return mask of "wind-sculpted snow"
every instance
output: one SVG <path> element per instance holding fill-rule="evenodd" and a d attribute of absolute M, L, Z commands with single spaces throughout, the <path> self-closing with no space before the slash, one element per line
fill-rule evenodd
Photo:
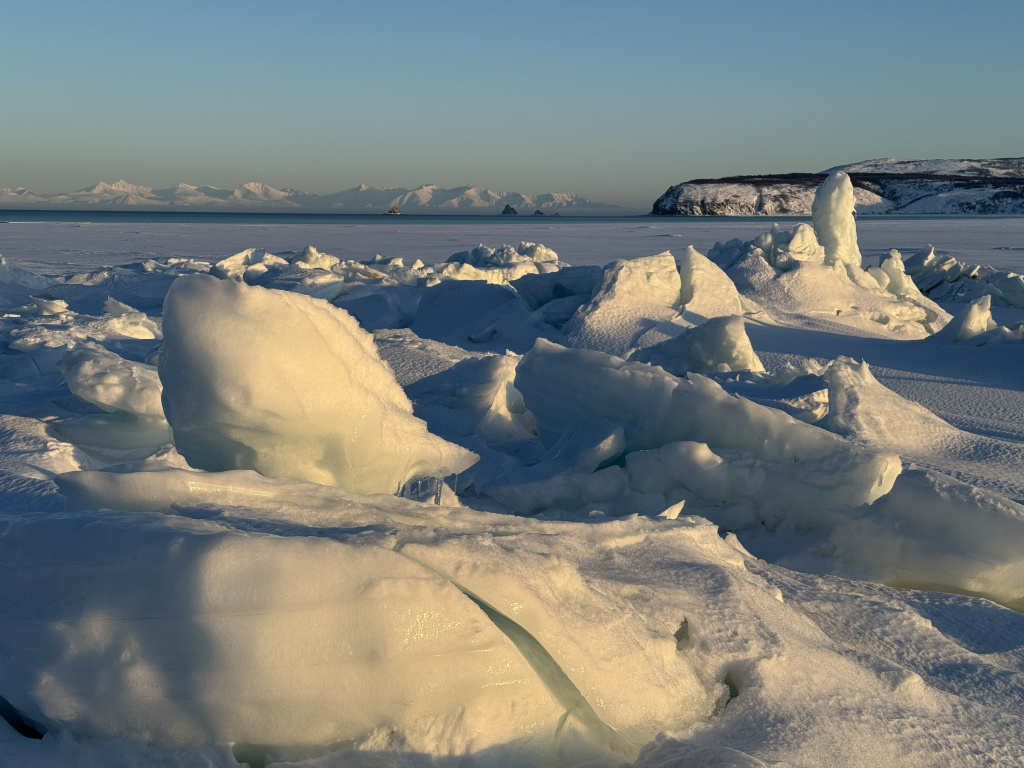
<path fill-rule="evenodd" d="M 202 261 L 166 258 L 45 278 L 0 262 L 0 762 L 4 765 L 431 765 L 837 765 L 965 766 L 1024 763 L 1024 618 L 1024 594 L 1022 330 L 999 298 L 1013 295 L 1013 282 L 928 250 L 907 259 L 874 247 L 859 258 L 850 187 L 839 174 L 823 189 L 815 222 L 716 245 L 706 258 L 692 247 L 606 265 L 571 267 L 541 243 L 484 246 L 464 238 L 449 260 L 427 265 L 415 245 L 399 255 L 357 261 L 320 250 L 231 249 Z M 970 300 L 952 320 L 928 295 L 959 286 Z"/>

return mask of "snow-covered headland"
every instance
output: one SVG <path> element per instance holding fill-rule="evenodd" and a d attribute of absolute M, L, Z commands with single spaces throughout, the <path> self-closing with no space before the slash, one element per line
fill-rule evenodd
<path fill-rule="evenodd" d="M 437 262 L 408 242 L 403 254 L 350 260 L 313 247 L 154 257 L 99 269 L 50 271 L 0 262 L 0 765 L 396 765 L 878 766 L 1014 765 L 1024 761 L 1024 398 L 1024 315 L 1017 273 L 969 265 L 973 257 L 925 246 L 863 257 L 849 176 L 835 172 L 812 194 L 812 222 L 635 258 L 572 266 L 540 242 L 469 247 Z"/>
<path fill-rule="evenodd" d="M 931 215 L 1024 214 L 1024 157 L 993 160 L 934 160 L 918 161 L 872 160 L 833 168 L 818 174 L 798 173 L 694 180 L 673 186 L 654 202 L 652 213 L 656 215 L 711 216 L 805 216 L 810 214 L 815 189 L 830 172 L 843 171 L 850 175 L 859 212 L 871 214 Z"/>

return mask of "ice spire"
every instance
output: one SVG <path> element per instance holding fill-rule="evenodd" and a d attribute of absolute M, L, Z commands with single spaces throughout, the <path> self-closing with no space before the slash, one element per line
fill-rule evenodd
<path fill-rule="evenodd" d="M 816 191 L 812 207 L 812 217 L 813 227 L 819 243 L 825 248 L 826 263 L 842 262 L 861 268 L 862 257 L 857 242 L 856 224 L 854 215 L 855 203 L 852 184 L 848 175 L 840 170 L 830 174 Z"/>

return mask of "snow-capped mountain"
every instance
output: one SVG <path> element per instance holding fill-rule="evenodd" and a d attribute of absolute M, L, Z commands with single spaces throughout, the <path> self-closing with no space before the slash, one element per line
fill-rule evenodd
<path fill-rule="evenodd" d="M 912 160 L 877 159 L 831 168 L 820 173 L 801 173 L 694 180 L 673 186 L 654 203 L 652 214 L 701 216 L 810 215 L 815 190 L 828 173 L 839 170 L 847 172 L 853 182 L 858 212 L 874 214 L 1024 214 L 1024 157 L 986 160 Z"/>
<path fill-rule="evenodd" d="M 395 207 L 404 212 L 423 212 L 433 210 L 440 212 L 497 212 L 509 204 L 523 212 L 598 209 L 613 212 L 617 206 L 591 201 L 570 193 L 548 193 L 536 195 L 496 192 L 481 187 L 467 186 L 448 189 L 433 185 L 424 185 L 413 189 L 399 188 L 378 188 L 362 185 L 331 194 L 318 195 L 291 189 L 278 189 L 259 182 L 249 182 L 231 190 L 180 183 L 172 187 L 162 189 L 135 185 L 120 179 L 112 184 L 102 182 L 70 193 L 40 194 L 21 187 L 16 189 L 0 188 L 0 205 L 44 207 L 49 206 L 67 207 L 100 205 L 113 207 L 156 206 L 221 210 L 295 210 L 366 213 L 383 212 Z"/>

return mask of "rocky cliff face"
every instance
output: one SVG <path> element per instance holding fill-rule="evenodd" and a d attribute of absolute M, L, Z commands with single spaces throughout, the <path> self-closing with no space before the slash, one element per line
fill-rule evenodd
<path fill-rule="evenodd" d="M 654 203 L 652 214 L 663 215 L 712 216 L 810 216 L 814 191 L 831 170 L 845 170 L 853 183 L 858 212 L 874 214 L 1024 214 L 1024 157 L 997 160 L 921 161 L 877 160 L 837 167 L 821 173 L 731 177 L 719 179 L 700 179 L 673 186 Z"/>

